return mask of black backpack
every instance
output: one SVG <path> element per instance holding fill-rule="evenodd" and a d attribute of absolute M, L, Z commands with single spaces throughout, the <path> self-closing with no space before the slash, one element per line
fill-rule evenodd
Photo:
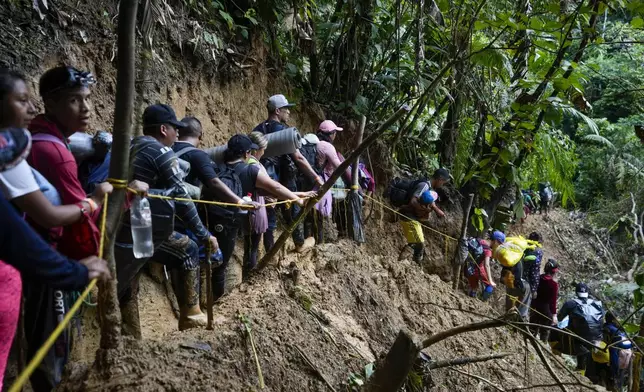
<path fill-rule="evenodd" d="M 244 196 L 243 191 L 242 183 L 238 173 L 239 168 L 245 168 L 249 165 L 241 164 L 234 169 L 225 164 L 213 164 L 218 177 L 230 190 L 240 198 Z M 238 207 L 229 206 L 227 207 L 215 205 L 209 205 L 208 210 L 213 214 L 220 217 L 225 217 L 232 218 L 240 211 Z M 204 194 L 204 199 L 214 201 L 219 201 L 216 195 L 209 191 Z"/>
<path fill-rule="evenodd" d="M 317 166 L 317 144 L 307 143 L 300 148 L 300 153 L 305 157 L 307 161 L 314 170 L 319 174 L 319 170 Z"/>
<path fill-rule="evenodd" d="M 390 183 L 384 195 L 384 196 L 388 198 L 393 206 L 397 207 L 401 207 L 408 204 L 411 200 L 413 191 L 419 183 L 426 182 L 426 179 L 416 179 L 418 180 L 403 178 L 394 178 Z"/>
<path fill-rule="evenodd" d="M 589 298 L 585 300 L 577 298 L 573 299 L 573 300 L 577 305 L 571 313 L 569 327 L 572 331 L 589 341 L 593 341 L 601 339 L 602 333 L 603 308 L 600 302 Z"/>

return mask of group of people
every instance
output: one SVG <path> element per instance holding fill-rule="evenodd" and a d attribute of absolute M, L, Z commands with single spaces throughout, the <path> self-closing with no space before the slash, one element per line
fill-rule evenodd
<path fill-rule="evenodd" d="M 332 143 L 343 129 L 330 120 L 323 121 L 314 134 L 305 135 L 302 147 L 286 155 L 264 157 L 269 135 L 287 129 L 292 105 L 284 95 L 274 95 L 267 100 L 268 117 L 247 134 L 236 134 L 228 140 L 223 163 L 215 163 L 200 146 L 204 130 L 198 117 L 177 118 L 172 106 L 154 103 L 144 110 L 142 135 L 131 139 L 130 192 L 121 210 L 128 211 L 136 195 L 149 195 L 154 253 L 151 259 L 163 265 L 169 273 L 180 307 L 179 330 L 206 326 L 200 295 L 201 269 L 205 262 L 212 264 L 212 294 L 215 300 L 224 295 L 226 269 L 241 233 L 244 242 L 243 279 L 247 279 L 257 262 L 261 243 L 266 252 L 273 248 L 278 212 L 287 224 L 298 218 L 307 198 L 316 198 L 314 213 L 291 233 L 297 252 L 324 241 L 323 223 L 340 204 L 329 194 L 315 194 L 344 160 Z M 32 358 L 68 310 L 74 290 L 82 290 L 91 279 L 112 279 L 105 261 L 98 258 L 100 238 L 97 222 L 104 200 L 115 188 L 106 176 L 111 155 L 108 150 L 78 165 L 68 139 L 77 132 L 87 132 L 91 118 L 90 91 L 96 81 L 92 73 L 61 65 L 45 72 L 38 83 L 45 112 L 37 115 L 25 77 L 14 71 L 0 70 L 0 209 L 5 220 L 0 238 L 0 291 L 5 299 L 0 305 L 0 376 L 4 371 L 17 327 L 21 301 L 24 294 L 24 321 L 27 358 Z M 623 382 L 623 353 L 630 347 L 613 315 L 605 315 L 600 302 L 589 299 L 586 285 L 578 285 L 577 296 L 557 311 L 559 263 L 549 258 L 541 272 L 543 238 L 535 231 L 527 239 L 538 246 L 526 249 L 519 263 L 503 267 L 500 280 L 506 287 L 506 309 L 517 307 L 520 314 L 537 326 L 532 331 L 545 341 L 553 341 L 550 328 L 566 316 L 570 319 L 568 329 L 592 342 L 603 339 L 610 345 L 609 375 L 612 383 Z M 394 179 L 387 190 L 391 203 L 398 208 L 402 228 L 416 262 L 421 263 L 425 253 L 422 223 L 433 211 L 440 219 L 446 215 L 437 205 L 440 190 L 450 179 L 450 172 L 440 167 L 431 177 L 416 180 Z M 132 223 L 127 212 L 115 243 L 116 277 L 126 333 L 140 337 L 137 301 L 139 273 L 151 258 L 136 258 Z M 484 301 L 491 296 L 496 286 L 491 263 L 506 241 L 505 233 L 494 231 L 488 240 L 472 237 L 467 244 L 470 262 L 465 267 L 470 296 L 476 296 L 481 288 Z M 72 335 L 66 330 L 30 379 L 34 391 L 50 391 L 58 384 L 70 352 Z M 580 369 L 589 368 L 589 353 L 597 351 L 585 343 L 575 343 L 573 349 Z M 606 332 L 600 338 L 584 316 L 598 314 Z M 361 187 L 372 192 L 375 182 L 359 170 Z M 351 183 L 352 171 L 341 174 L 343 183 Z M 99 133 L 94 137 L 103 143 L 107 135 Z M 199 204 L 198 199 L 222 204 Z M 347 221 L 340 224 L 340 231 L 346 230 Z"/>
<path fill-rule="evenodd" d="M 247 134 L 236 134 L 228 140 L 223 163 L 216 163 L 199 147 L 204 130 L 199 119 L 194 117 L 177 118 L 174 109 L 164 104 L 153 104 L 144 110 L 142 135 L 131 139 L 130 191 L 122 209 L 127 212 L 137 196 L 148 196 L 152 220 L 153 257 L 138 259 L 134 252 L 133 224 L 128 213 L 123 214 L 123 223 L 115 242 L 116 276 L 125 332 L 140 337 L 137 301 L 139 273 L 149 260 L 162 264 L 169 273 L 180 308 L 179 330 L 205 326 L 207 319 L 200 306 L 200 268 L 205 263 L 212 263 L 212 293 L 215 300 L 223 296 L 226 270 L 239 234 L 244 234 L 244 280 L 256 265 L 262 237 L 265 251 L 273 248 L 278 210 L 288 224 L 298 217 L 307 198 L 317 197 L 316 192 L 343 160 L 333 145 L 336 135 L 344 129 L 329 120 L 323 121 L 315 134 L 307 134 L 308 145 L 315 144 L 314 155 L 305 156 L 300 150 L 277 157 L 263 157 L 268 144 L 267 135 L 287 128 L 292 104 L 282 95 L 273 95 L 267 102 L 268 118 Z M 81 290 L 94 278 L 105 280 L 112 278 L 105 261 L 98 258 L 100 237 L 97 221 L 105 198 L 113 191 L 116 181 L 106 179 L 111 153 L 105 151 L 81 163 L 74 155 L 70 139 L 76 132 L 87 132 L 91 118 L 90 96 L 96 80 L 92 74 L 69 66 L 48 69 L 39 79 L 39 94 L 44 104 L 44 113 L 37 115 L 25 76 L 12 70 L 0 70 L 0 206 L 4 220 L 0 258 L 0 287 L 4 300 L 0 306 L 0 376 L 4 372 L 17 328 L 21 299 L 24 295 L 24 319 L 27 359 L 32 357 L 68 311 L 74 290 Z M 58 384 L 70 352 L 72 335 L 66 330 L 30 379 L 34 391 L 50 391 Z M 292 236 L 298 252 L 323 240 L 322 219 L 313 219 L 310 224 L 298 226 Z M 331 217 L 333 202 L 325 194 L 316 205 L 317 217 Z M 104 145 L 106 135 L 99 132 L 94 138 Z M 198 199 L 221 203 L 197 204 Z M 348 170 L 343 177 L 350 182 L 352 174 Z M 275 207 L 274 200 L 289 201 Z"/>
<path fill-rule="evenodd" d="M 554 193 L 549 182 L 544 183 L 539 183 L 538 190 L 530 189 L 521 190 L 521 195 L 523 199 L 523 212 L 516 218 L 520 218 L 521 223 L 523 223 L 529 214 L 542 214 L 547 218 L 554 199 Z"/>
<path fill-rule="evenodd" d="M 533 335 L 551 346 L 554 353 L 572 355 L 576 357 L 578 371 L 595 383 L 617 390 L 624 384 L 632 353 L 632 343 L 614 315 L 605 311 L 601 302 L 589 296 L 588 286 L 583 283 L 576 284 L 575 298 L 568 300 L 558 309 L 559 286 L 558 279 L 560 264 L 550 257 L 542 267 L 543 251 L 542 247 L 543 239 L 539 232 L 532 232 L 527 238 L 533 246 L 523 249 L 522 256 L 514 266 L 501 265 L 500 282 L 506 287 L 505 298 L 505 307 L 506 311 L 516 308 L 520 316 L 531 324 L 529 329 Z M 478 238 L 469 238 L 467 242 L 468 260 L 465 265 L 464 272 L 469 284 L 469 295 L 476 298 L 480 289 L 482 301 L 489 299 L 497 286 L 493 277 L 492 260 L 500 258 L 500 251 L 506 242 L 506 235 L 500 231 L 492 231 L 489 240 Z"/>

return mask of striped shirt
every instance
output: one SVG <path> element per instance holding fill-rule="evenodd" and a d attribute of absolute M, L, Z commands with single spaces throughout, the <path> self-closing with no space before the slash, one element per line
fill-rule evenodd
<path fill-rule="evenodd" d="M 182 174 L 175 154 L 172 148 L 163 145 L 151 136 L 141 136 L 133 139 L 132 146 L 134 152 L 133 163 L 133 179 L 148 183 L 151 189 L 174 189 L 174 196 L 178 198 L 190 198 L 182 180 Z M 175 217 L 181 221 L 181 225 L 192 231 L 200 241 L 208 241 L 210 234 L 199 218 L 196 207 L 192 201 L 175 201 Z"/>

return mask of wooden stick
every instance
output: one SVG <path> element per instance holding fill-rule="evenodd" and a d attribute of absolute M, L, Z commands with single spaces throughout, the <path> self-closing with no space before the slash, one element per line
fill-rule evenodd
<path fill-rule="evenodd" d="M 271 260 L 275 257 L 279 249 L 283 247 L 287 240 L 294 230 L 304 219 L 307 214 L 315 205 L 319 200 L 319 198 L 327 192 L 341 175 L 349 167 L 351 162 L 372 144 L 394 123 L 404 114 L 409 111 L 409 107 L 405 104 L 375 131 L 359 146 L 355 150 L 332 174 L 330 178 L 324 183 L 318 191 L 318 198 L 310 199 L 297 218 L 292 223 L 289 227 L 284 230 L 272 248 L 260 261 L 254 271 L 256 273 L 266 267 Z"/>
<path fill-rule="evenodd" d="M 264 389 L 265 385 L 261 366 L 258 357 L 252 334 L 251 329 L 249 325 L 249 321 L 244 315 L 240 313 L 239 317 L 250 340 L 251 346 L 253 352 L 254 360 L 256 365 L 260 389 Z"/>
<path fill-rule="evenodd" d="M 461 280 L 461 273 L 462 265 L 465 260 L 460 260 L 460 242 L 454 255 L 453 268 L 453 279 L 452 286 L 453 290 L 458 290 L 459 283 Z M 463 214 L 463 219 L 461 229 L 461 239 L 465 239 L 467 234 L 467 230 L 469 215 L 470 210 L 471 210 L 474 198 L 474 194 L 469 194 L 468 197 L 467 208 Z"/>
<path fill-rule="evenodd" d="M 504 358 L 516 354 L 514 353 L 502 353 L 496 354 L 472 357 L 464 357 L 446 360 L 430 362 L 429 369 L 438 369 L 447 367 L 458 366 L 466 364 L 488 361 L 491 360 Z"/>
<path fill-rule="evenodd" d="M 489 380 L 477 375 L 472 374 L 464 371 L 462 371 L 456 368 L 449 368 L 449 370 L 454 371 L 459 373 L 476 379 L 485 383 L 486 383 L 491 386 L 495 389 L 501 392 L 505 392 L 505 389 L 502 388 L 495 384 Z"/>
<path fill-rule="evenodd" d="M 323 373 L 315 365 L 309 358 L 297 345 L 293 345 L 293 346 L 304 360 L 307 365 L 318 375 L 331 390 L 331 391 L 336 392 L 336 390 Z"/>

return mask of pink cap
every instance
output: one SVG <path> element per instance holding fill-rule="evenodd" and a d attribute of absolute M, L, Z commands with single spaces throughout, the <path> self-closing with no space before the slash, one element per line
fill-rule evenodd
<path fill-rule="evenodd" d="M 342 128 L 337 126 L 333 121 L 329 120 L 324 120 L 319 126 L 319 130 L 326 133 L 331 133 L 335 131 L 341 131 L 344 129 Z"/>

